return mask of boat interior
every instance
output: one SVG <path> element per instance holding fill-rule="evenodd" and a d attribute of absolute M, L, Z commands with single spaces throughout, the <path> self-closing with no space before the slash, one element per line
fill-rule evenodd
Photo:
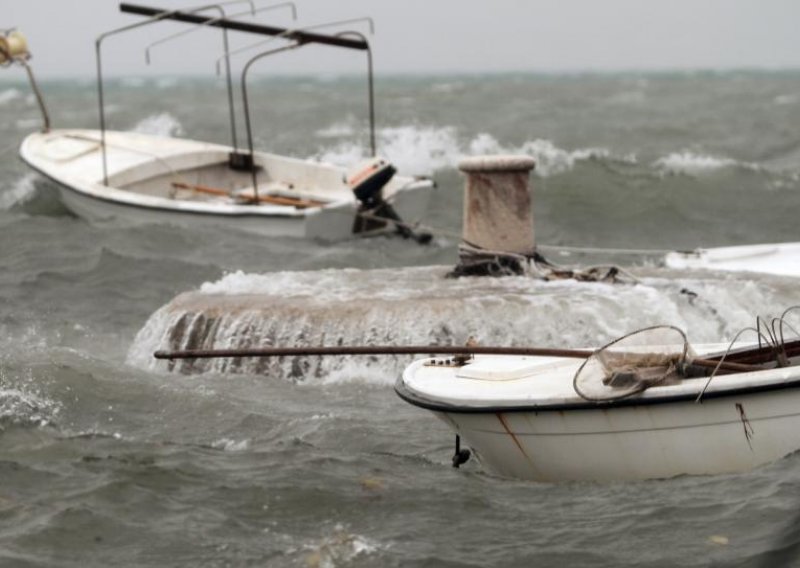
<path fill-rule="evenodd" d="M 242 204 L 277 205 L 288 206 L 300 209 L 320 207 L 354 201 L 353 193 L 345 183 L 343 171 L 332 166 L 276 157 L 266 157 L 256 165 L 256 191 L 253 184 L 254 172 L 230 167 L 227 155 L 221 152 L 209 152 L 202 154 L 193 154 L 141 164 L 109 177 L 109 186 L 145 195 L 187 201 L 221 201 Z"/>

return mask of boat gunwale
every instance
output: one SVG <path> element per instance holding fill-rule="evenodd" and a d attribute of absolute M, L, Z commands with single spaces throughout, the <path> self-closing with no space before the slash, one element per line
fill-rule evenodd
<path fill-rule="evenodd" d="M 699 392 L 669 394 L 643 398 L 637 395 L 610 401 L 593 401 L 583 400 L 569 403 L 559 402 L 540 404 L 499 404 L 475 406 L 434 401 L 415 392 L 405 384 L 403 375 L 396 380 L 394 387 L 395 393 L 403 400 L 412 405 L 432 411 L 459 414 L 486 414 L 531 412 L 535 413 L 544 412 L 583 411 L 675 404 L 698 401 Z M 762 384 L 752 384 L 730 389 L 712 389 L 704 392 L 699 404 L 706 400 L 714 400 L 800 388 L 800 374 L 795 378 L 769 382 Z"/>

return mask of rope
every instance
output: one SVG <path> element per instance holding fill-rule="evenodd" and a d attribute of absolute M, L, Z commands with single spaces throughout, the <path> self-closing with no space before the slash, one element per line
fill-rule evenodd
<path fill-rule="evenodd" d="M 535 248 L 543 250 L 575 252 L 584 253 L 607 254 L 650 255 L 662 255 L 675 251 L 671 249 L 650 249 L 616 248 L 586 247 L 567 245 L 559 245 L 537 244 Z M 357 212 L 356 216 L 369 220 L 385 222 L 390 222 L 413 231 L 420 230 L 438 236 L 462 240 L 462 233 L 418 223 L 410 223 L 388 219 L 365 212 Z M 513 256 L 513 253 L 480 249 L 484 254 L 496 254 L 504 256 Z M 393 199 L 386 199 L 390 202 Z M 473 247 L 478 249 L 481 247 Z"/>
<path fill-rule="evenodd" d="M 666 254 L 674 251 L 670 249 L 644 249 L 622 248 L 612 248 L 586 247 L 566 245 L 545 245 L 537 244 L 537 247 L 545 250 L 561 251 L 585 253 L 612 254 L 628 254 L 633 255 L 662 254 Z"/>

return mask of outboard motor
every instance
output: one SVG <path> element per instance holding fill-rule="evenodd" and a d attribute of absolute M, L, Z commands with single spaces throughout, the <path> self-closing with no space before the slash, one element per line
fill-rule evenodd
<path fill-rule="evenodd" d="M 412 238 L 422 244 L 428 243 L 433 236 L 426 233 L 415 234 L 403 221 L 391 205 L 383 197 L 383 189 L 392 178 L 397 170 L 390 162 L 381 158 L 373 158 L 354 167 L 347 175 L 345 180 L 360 203 L 353 227 L 353 233 L 357 234 L 385 228 L 389 222 L 394 222 L 396 232 L 404 238 Z"/>

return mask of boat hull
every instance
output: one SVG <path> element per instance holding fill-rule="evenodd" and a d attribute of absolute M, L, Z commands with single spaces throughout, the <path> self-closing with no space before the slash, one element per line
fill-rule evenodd
<path fill-rule="evenodd" d="M 614 481 L 744 472 L 777 460 L 800 449 L 800 368 L 793 366 L 730 374 L 712 379 L 699 377 L 654 387 L 635 395 L 599 402 L 583 399 L 574 392 L 572 379 L 581 361 L 542 357 L 485 356 L 460 368 L 420 359 L 409 366 L 395 385 L 396 393 L 407 402 L 433 412 L 456 432 L 487 470 L 503 476 L 549 482 L 584 480 Z M 516 368 L 528 373 L 517 378 L 510 372 Z"/>
<path fill-rule="evenodd" d="M 704 475 L 747 471 L 781 458 L 800 448 L 800 391 L 777 391 L 743 398 L 715 399 L 699 404 L 692 402 L 577 411 L 456 413 L 436 412 L 439 417 L 454 428 L 487 469 L 504 476 L 548 482 L 575 480 L 627 480 L 670 477 L 686 474 Z"/>

